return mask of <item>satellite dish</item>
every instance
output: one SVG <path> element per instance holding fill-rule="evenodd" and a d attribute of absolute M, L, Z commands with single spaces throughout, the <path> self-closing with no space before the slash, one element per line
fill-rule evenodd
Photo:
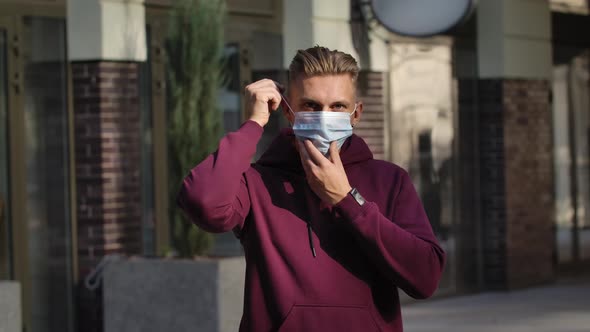
<path fill-rule="evenodd" d="M 402 35 L 416 37 L 422 37 L 434 35 L 442 33 L 450 29 L 457 24 L 468 17 L 474 9 L 476 0 L 371 0 L 371 8 L 376 19 L 388 30 L 397 34 Z"/>

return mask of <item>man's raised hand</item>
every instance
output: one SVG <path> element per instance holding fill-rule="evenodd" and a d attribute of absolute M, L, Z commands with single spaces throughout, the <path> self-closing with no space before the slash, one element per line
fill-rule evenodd
<path fill-rule="evenodd" d="M 280 90 L 284 89 L 281 85 L 274 81 L 269 79 L 262 79 L 246 86 L 244 92 L 246 100 L 246 110 L 249 115 L 249 119 L 256 122 L 263 127 L 268 123 L 271 112 L 277 110 L 282 100 Z"/>

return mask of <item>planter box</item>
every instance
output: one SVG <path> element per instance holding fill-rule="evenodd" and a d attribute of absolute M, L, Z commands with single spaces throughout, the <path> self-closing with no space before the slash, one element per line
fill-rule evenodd
<path fill-rule="evenodd" d="M 243 257 L 232 258 L 187 260 L 143 259 L 134 259 L 112 262 L 105 267 L 103 273 L 103 319 L 105 332 L 126 331 L 124 332 L 179 331 L 234 332 L 238 330 L 243 308 L 245 261 Z"/>
<path fill-rule="evenodd" d="M 0 281 L 0 332 L 22 332 L 21 296 L 20 283 L 13 281 Z"/>

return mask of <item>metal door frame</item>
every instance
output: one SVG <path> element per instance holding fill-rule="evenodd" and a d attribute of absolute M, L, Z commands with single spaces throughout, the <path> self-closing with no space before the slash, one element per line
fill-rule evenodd
<path fill-rule="evenodd" d="M 21 16 L 0 17 L 0 28 L 6 31 L 7 51 L 8 115 L 8 139 L 9 161 L 8 165 L 10 182 L 9 193 L 9 205 L 11 230 L 9 235 L 12 245 L 12 269 L 11 278 L 21 283 L 23 323 L 26 327 L 31 320 L 30 305 L 31 283 L 28 277 L 28 239 L 26 217 L 27 196 L 26 189 L 25 123 L 23 85 L 24 87 L 22 49 L 22 27 L 19 23 L 22 18 Z"/>
<path fill-rule="evenodd" d="M 23 21 L 24 17 L 38 17 L 65 18 L 65 5 L 48 4 L 37 4 L 10 3 L 0 3 L 0 28 L 6 32 L 7 62 L 8 110 L 7 114 L 8 140 L 8 176 L 9 180 L 8 203 L 9 216 L 5 217 L 6 225 L 11 225 L 9 236 L 11 247 L 7 253 L 0 251 L 0 255 L 10 255 L 11 266 L 9 279 L 18 281 L 21 285 L 21 303 L 23 330 L 27 331 L 32 323 L 32 295 L 31 290 L 32 284 L 29 273 L 29 261 L 27 218 L 27 213 L 28 200 L 26 188 L 27 180 L 26 159 L 24 71 L 25 61 L 23 54 L 27 54 Z M 71 68 L 66 57 L 66 91 L 68 138 L 68 150 L 69 184 L 67 189 L 70 193 L 69 198 L 70 232 L 71 249 L 70 258 L 72 269 L 70 273 L 74 282 L 71 286 L 73 290 L 78 280 L 77 269 L 77 250 L 75 196 L 75 181 L 73 181 L 75 175 L 73 129 L 73 113 L 71 95 L 72 86 L 71 81 Z M 70 313 L 75 321 L 75 309 Z M 75 306 L 75 298 L 70 299 Z M 74 325 L 74 321 L 68 323 Z"/>

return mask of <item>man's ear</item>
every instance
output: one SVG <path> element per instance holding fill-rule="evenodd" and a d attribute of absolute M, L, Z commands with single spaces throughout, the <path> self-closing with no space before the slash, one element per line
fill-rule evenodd
<path fill-rule="evenodd" d="M 353 115 L 352 119 L 351 120 L 351 125 L 354 127 L 359 123 L 362 115 L 363 109 L 363 105 L 362 101 L 359 101 L 357 104 L 356 111 Z"/>

